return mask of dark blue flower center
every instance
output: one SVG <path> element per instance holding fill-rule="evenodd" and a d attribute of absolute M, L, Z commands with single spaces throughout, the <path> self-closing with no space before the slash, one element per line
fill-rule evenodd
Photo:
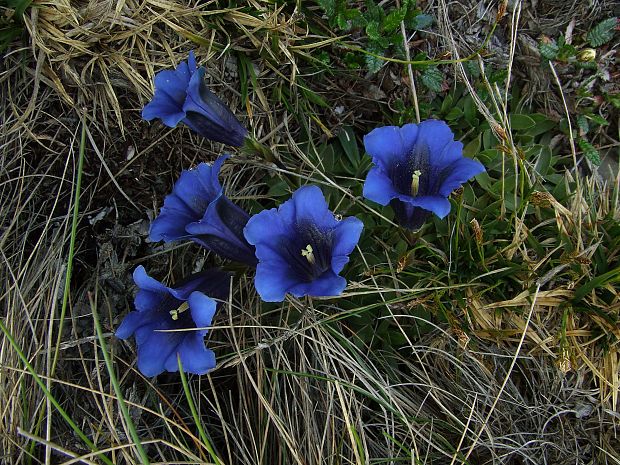
<path fill-rule="evenodd" d="M 414 197 L 418 196 L 437 195 L 442 184 L 450 172 L 450 168 L 446 167 L 442 169 L 432 166 L 430 162 L 430 151 L 428 145 L 421 143 L 417 143 L 414 147 L 412 151 L 407 158 L 392 165 L 389 175 L 393 182 L 394 186 L 398 192 L 405 195 Z"/>
<path fill-rule="evenodd" d="M 158 318 L 165 323 L 165 329 L 184 329 L 197 327 L 191 316 L 191 313 L 189 309 L 188 302 L 177 299 L 168 293 L 166 296 L 162 296 L 162 299 L 156 309 L 154 309 Z"/>
<path fill-rule="evenodd" d="M 331 262 L 333 246 L 333 230 L 321 230 L 317 225 L 309 221 L 304 221 L 295 224 L 291 235 L 288 239 L 280 243 L 280 250 L 282 257 L 286 259 L 290 265 L 292 272 L 296 274 L 298 279 L 303 282 L 311 282 L 325 273 L 331 266 Z"/>

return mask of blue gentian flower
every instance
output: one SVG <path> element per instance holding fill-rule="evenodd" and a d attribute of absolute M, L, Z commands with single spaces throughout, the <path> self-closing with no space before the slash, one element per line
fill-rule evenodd
<path fill-rule="evenodd" d="M 287 292 L 297 297 L 307 296 L 337 296 L 346 288 L 346 280 L 339 275 L 358 241 L 363 228 L 363 223 L 353 216 L 338 221 L 330 210 L 320 189 L 316 186 L 306 186 L 297 190 L 290 199 L 282 204 L 278 209 L 265 210 L 251 217 L 243 232 L 249 243 L 256 246 L 256 255 L 259 261 L 256 272 L 255 286 L 263 301 L 275 302 L 282 301 Z"/>
<path fill-rule="evenodd" d="M 223 193 L 223 189 L 218 179 L 218 175 L 222 165 L 229 155 L 221 155 L 212 165 L 202 163 L 192 170 L 183 170 L 170 195 L 166 196 L 160 215 L 151 223 L 150 236 L 151 241 L 173 241 L 181 239 L 189 239 L 214 252 L 223 257 L 251 265 L 255 265 L 257 261 L 252 246 L 248 244 L 243 235 L 243 230 L 249 218 L 247 213 L 228 199 Z"/>
<path fill-rule="evenodd" d="M 166 70 L 157 73 L 155 77 L 155 93 L 152 101 L 145 106 L 142 112 L 142 117 L 148 121 L 157 118 L 161 119 L 164 124 L 170 127 L 176 127 L 181 121 L 197 133 L 208 139 L 234 146 L 242 146 L 248 132 L 235 117 L 227 106 L 207 88 L 204 79 L 206 71 L 205 67 L 197 67 L 194 52 L 191 50 L 187 62 L 181 62 L 174 71 Z"/>
<path fill-rule="evenodd" d="M 364 197 L 382 205 L 391 204 L 398 222 L 403 226 L 412 229 L 419 229 L 431 212 L 443 219 L 450 211 L 451 207 L 448 197 L 452 191 L 459 187 L 466 181 L 485 170 L 482 164 L 477 161 L 462 156 L 463 144 L 454 140 L 454 135 L 445 122 L 436 120 L 427 120 L 418 124 L 407 124 L 402 127 L 388 126 L 375 129 L 364 137 L 365 149 L 372 158 L 373 166 L 367 176 L 363 190 Z"/>
<path fill-rule="evenodd" d="M 146 376 L 155 376 L 165 371 L 174 372 L 178 370 L 177 353 L 180 358 L 184 371 L 197 374 L 204 374 L 215 367 L 215 354 L 205 347 L 204 339 L 216 310 L 217 303 L 214 298 L 224 299 L 227 295 L 231 274 L 218 270 L 211 270 L 194 275 L 176 287 L 170 288 L 148 275 L 143 266 L 138 266 L 132 275 L 139 289 L 135 298 L 135 311 L 129 313 L 117 329 L 116 336 L 121 339 L 126 339 L 135 334 L 138 356 L 137 367 Z"/>

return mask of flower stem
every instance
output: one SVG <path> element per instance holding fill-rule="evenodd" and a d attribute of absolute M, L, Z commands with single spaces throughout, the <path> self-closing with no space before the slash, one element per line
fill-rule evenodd
<path fill-rule="evenodd" d="M 280 168 L 286 170 L 286 167 L 279 159 L 270 148 L 254 139 L 253 137 L 248 136 L 245 140 L 243 145 L 241 149 L 242 153 L 249 154 L 258 154 L 262 158 L 269 163 L 273 163 Z"/>

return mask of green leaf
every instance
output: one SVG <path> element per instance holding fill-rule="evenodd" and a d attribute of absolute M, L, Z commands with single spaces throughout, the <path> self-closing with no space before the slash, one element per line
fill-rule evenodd
<path fill-rule="evenodd" d="M 458 107 L 454 107 L 446 114 L 445 119 L 447 121 L 455 121 L 459 119 L 463 116 L 463 111 Z"/>
<path fill-rule="evenodd" d="M 538 46 L 540 52 L 542 56 L 548 60 L 553 60 L 557 57 L 559 50 L 559 46 L 553 41 L 549 42 L 540 42 Z"/>
<path fill-rule="evenodd" d="M 384 32 L 389 33 L 393 32 L 399 27 L 401 22 L 405 18 L 406 10 L 402 8 L 399 9 L 395 9 L 388 14 L 383 24 Z"/>
<path fill-rule="evenodd" d="M 353 129 L 350 127 L 344 127 L 338 134 L 338 139 L 347 157 L 351 164 L 354 168 L 358 166 L 360 158 L 359 150 L 356 138 Z"/>
<path fill-rule="evenodd" d="M 381 36 L 380 31 L 380 26 L 378 21 L 370 21 L 367 25 L 365 30 L 367 35 L 369 39 L 373 41 L 377 41 L 380 40 Z"/>
<path fill-rule="evenodd" d="M 0 52 L 4 51 L 11 44 L 13 40 L 21 35 L 24 29 L 20 26 L 14 25 L 8 25 L 0 29 Z"/>
<path fill-rule="evenodd" d="M 377 4 L 372 0 L 368 0 L 365 2 L 367 9 L 366 16 L 370 22 L 375 21 L 378 23 L 382 23 L 385 17 L 385 13 L 382 7 Z"/>
<path fill-rule="evenodd" d="M 473 158 L 480 152 L 481 148 L 481 136 L 480 134 L 468 143 L 463 149 L 463 155 L 469 158 Z"/>
<path fill-rule="evenodd" d="M 583 115 L 578 115 L 576 120 L 580 131 L 580 134 L 583 135 L 587 134 L 589 130 L 589 124 L 587 118 Z"/>
<path fill-rule="evenodd" d="M 433 91 L 438 92 L 442 92 L 442 86 L 444 78 L 443 73 L 436 67 L 428 67 L 422 74 L 421 79 L 423 84 L 428 88 Z"/>
<path fill-rule="evenodd" d="M 6 4 L 10 8 L 14 9 L 14 17 L 21 21 L 25 12 L 25 10 L 29 7 L 33 0 L 7 0 Z"/>
<path fill-rule="evenodd" d="M 600 155 L 598 151 L 591 143 L 584 139 L 579 139 L 578 144 L 580 148 L 583 152 L 587 159 L 595 165 L 599 166 L 601 162 Z"/>
<path fill-rule="evenodd" d="M 535 127 L 536 123 L 533 118 L 527 115 L 523 114 L 510 114 L 510 126 L 512 130 L 526 130 Z"/>
<path fill-rule="evenodd" d="M 319 5 L 324 11 L 328 17 L 333 17 L 336 13 L 336 1 L 334 0 L 318 0 L 317 2 Z"/>
<path fill-rule="evenodd" d="M 612 17 L 603 21 L 593 28 L 587 35 L 587 39 L 592 47 L 597 47 L 602 45 L 608 42 L 613 38 L 615 31 L 616 26 L 618 23 L 618 18 Z"/>
<path fill-rule="evenodd" d="M 346 17 L 343 13 L 339 12 L 335 17 L 336 17 L 336 23 L 339 29 L 346 31 L 349 30 L 349 23 Z"/>
<path fill-rule="evenodd" d="M 443 115 L 452 109 L 452 105 L 454 101 L 454 97 L 451 93 L 447 95 L 446 96 L 442 102 L 440 110 Z"/>
<path fill-rule="evenodd" d="M 268 192 L 268 196 L 273 197 L 289 197 L 290 193 L 289 187 L 285 181 L 280 179 L 274 178 L 275 183 L 270 186 Z"/>
<path fill-rule="evenodd" d="M 471 60 L 464 63 L 465 70 L 473 77 L 476 78 L 480 77 L 480 68 L 478 62 Z"/>
<path fill-rule="evenodd" d="M 410 27 L 416 30 L 426 29 L 434 23 L 434 19 L 431 15 L 425 14 L 418 14 L 412 19 Z"/>
<path fill-rule="evenodd" d="M 609 122 L 603 117 L 599 115 L 595 114 L 588 113 L 588 114 L 584 115 L 590 120 L 596 124 L 603 126 L 608 126 Z"/>
<path fill-rule="evenodd" d="M 538 113 L 533 114 L 527 115 L 534 120 L 536 124 L 532 127 L 525 131 L 524 134 L 534 137 L 546 133 L 555 127 L 557 123 L 550 119 L 545 115 Z"/>
<path fill-rule="evenodd" d="M 615 282 L 620 282 L 620 266 L 602 275 L 596 277 L 591 280 L 576 290 L 573 299 L 573 303 L 577 303 L 593 290 L 597 288 L 602 287 L 610 283 Z"/>
<path fill-rule="evenodd" d="M 464 113 L 465 119 L 470 125 L 475 126 L 476 121 L 476 117 L 478 112 L 476 105 L 473 99 L 469 94 L 464 99 Z"/>
<path fill-rule="evenodd" d="M 384 60 L 371 55 L 365 55 L 365 59 L 367 68 L 370 73 L 376 73 L 384 65 Z M 368 51 L 377 55 L 382 55 L 384 51 L 379 49 L 375 46 L 370 45 Z"/>

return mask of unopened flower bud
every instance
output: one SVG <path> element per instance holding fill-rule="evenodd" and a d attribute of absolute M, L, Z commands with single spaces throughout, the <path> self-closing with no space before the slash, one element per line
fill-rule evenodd
<path fill-rule="evenodd" d="M 596 50 L 595 50 L 591 48 L 587 48 L 580 51 L 577 55 L 577 59 L 582 62 L 590 62 L 595 60 L 596 56 Z"/>

